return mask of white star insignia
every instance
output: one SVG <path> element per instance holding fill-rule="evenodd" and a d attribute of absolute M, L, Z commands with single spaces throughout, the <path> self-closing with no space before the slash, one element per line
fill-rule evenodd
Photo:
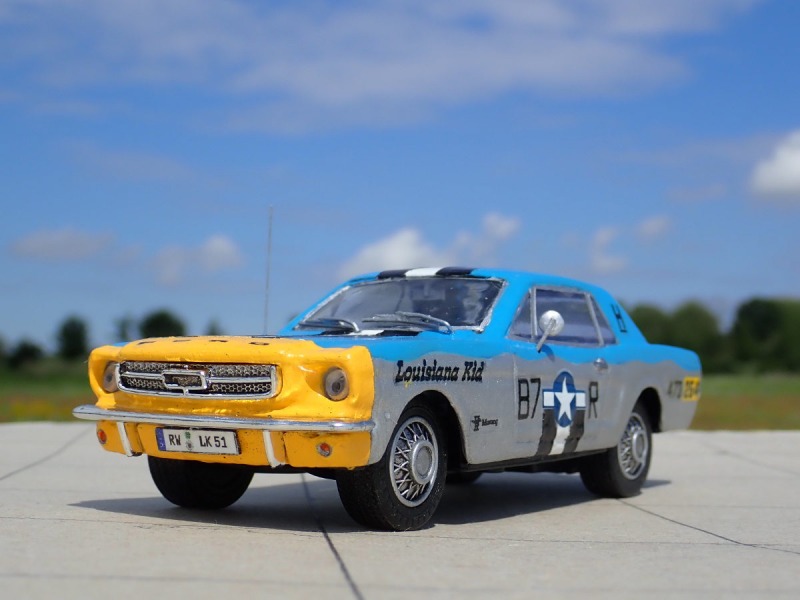
<path fill-rule="evenodd" d="M 566 377 L 562 381 L 562 390 L 554 393 L 559 402 L 560 407 L 557 419 L 560 422 L 562 415 L 566 415 L 567 419 L 571 422 L 572 418 L 571 402 L 575 396 L 575 392 L 569 392 L 567 386 Z"/>

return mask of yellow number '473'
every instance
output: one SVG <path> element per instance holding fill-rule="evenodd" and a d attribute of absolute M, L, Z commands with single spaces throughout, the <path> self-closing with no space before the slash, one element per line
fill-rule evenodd
<path fill-rule="evenodd" d="M 683 383 L 682 394 L 681 399 L 684 401 L 698 401 L 700 397 L 700 377 L 685 377 Z"/>

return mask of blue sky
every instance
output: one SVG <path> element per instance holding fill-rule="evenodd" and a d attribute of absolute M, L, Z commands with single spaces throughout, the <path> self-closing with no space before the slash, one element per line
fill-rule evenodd
<path fill-rule="evenodd" d="M 800 2 L 783 0 L 508 0 L 331 2 L 156 0 L 3 0 L 0 7 L 0 334 L 7 344 L 26 337 L 49 346 L 62 319 L 73 313 L 89 321 L 93 344 L 114 341 L 115 320 L 165 307 L 184 317 L 192 333 L 202 333 L 212 319 L 233 335 L 263 332 L 268 213 L 274 207 L 269 328 L 273 332 L 295 313 L 352 273 L 390 267 L 454 264 L 544 271 L 593 281 L 629 304 L 649 302 L 669 309 L 690 298 L 706 302 L 726 322 L 738 303 L 753 296 L 800 296 Z"/>

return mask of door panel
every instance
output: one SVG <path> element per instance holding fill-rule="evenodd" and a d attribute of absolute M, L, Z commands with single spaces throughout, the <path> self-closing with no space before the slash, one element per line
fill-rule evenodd
<path fill-rule="evenodd" d="M 604 343 L 608 341 L 601 331 L 591 296 L 580 290 L 540 289 L 534 288 L 521 306 L 511 333 L 516 337 L 515 370 L 517 413 L 516 442 L 528 446 L 529 453 L 536 456 L 553 456 L 600 448 L 608 436 L 602 433 L 610 427 L 620 392 L 617 375 L 618 368 Z M 548 310 L 557 310 L 565 319 L 564 331 L 544 342 L 540 352 L 536 352 L 536 344 L 541 334 L 536 325 L 537 317 Z M 531 335 L 526 337 L 526 327 L 530 327 Z"/>

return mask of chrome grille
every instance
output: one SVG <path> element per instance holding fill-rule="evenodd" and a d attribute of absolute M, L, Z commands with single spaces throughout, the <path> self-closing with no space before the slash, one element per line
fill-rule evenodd
<path fill-rule="evenodd" d="M 270 398 L 277 393 L 277 370 L 274 365 L 252 364 L 227 364 L 126 361 L 117 366 L 117 382 L 120 389 L 132 393 L 178 397 L 219 398 Z"/>

